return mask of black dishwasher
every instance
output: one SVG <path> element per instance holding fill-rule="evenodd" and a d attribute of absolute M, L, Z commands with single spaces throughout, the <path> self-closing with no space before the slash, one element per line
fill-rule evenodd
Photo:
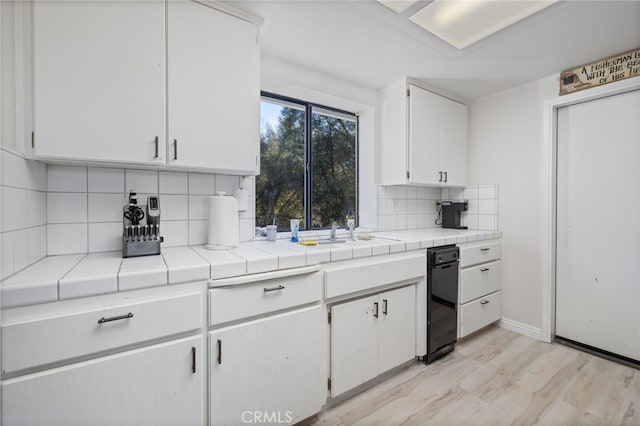
<path fill-rule="evenodd" d="M 458 290 L 458 267 L 459 249 L 454 245 L 433 248 L 427 250 L 427 355 L 424 360 L 428 364 L 454 350 L 457 336 L 457 312 Z"/>

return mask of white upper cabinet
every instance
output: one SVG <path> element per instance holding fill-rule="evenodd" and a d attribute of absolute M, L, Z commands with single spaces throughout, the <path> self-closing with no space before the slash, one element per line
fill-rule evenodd
<path fill-rule="evenodd" d="M 442 158 L 442 148 L 441 144 L 442 134 L 442 101 L 440 96 L 414 86 L 410 86 L 408 101 L 408 176 L 409 182 L 426 183 L 435 182 L 441 170 Z"/>
<path fill-rule="evenodd" d="M 200 168 L 232 173 L 258 174 L 259 169 L 259 109 L 260 91 L 258 29 L 255 25 L 209 7 L 191 2 L 168 2 L 168 165 L 174 166 Z"/>
<path fill-rule="evenodd" d="M 90 162 L 165 166 L 246 175 L 259 173 L 259 53 L 257 25 L 204 5 L 192 2 L 169 2 L 152 0 L 141 2 L 34 2 L 34 115 L 35 127 L 34 156 L 39 159 Z"/>
<path fill-rule="evenodd" d="M 466 105 L 442 96 L 403 80 L 382 90 L 380 94 L 381 132 L 379 183 L 388 185 L 413 184 L 444 186 L 466 186 L 466 159 L 468 131 L 468 114 Z"/>
<path fill-rule="evenodd" d="M 444 174 L 444 181 L 445 185 L 456 186 L 466 186 L 467 147 L 468 139 L 468 109 L 466 105 L 442 97 L 441 118 L 442 125 L 441 154 L 441 169 Z"/>
<path fill-rule="evenodd" d="M 34 2 L 34 63 L 35 137 L 34 152 L 37 157 L 77 160 L 93 159 L 112 162 L 164 164 L 165 106 L 165 2 Z"/>

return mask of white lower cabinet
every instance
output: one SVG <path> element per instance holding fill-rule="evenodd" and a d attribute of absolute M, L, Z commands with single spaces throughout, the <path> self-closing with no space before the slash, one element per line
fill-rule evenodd
<path fill-rule="evenodd" d="M 331 306 L 331 397 L 337 396 L 367 381 L 388 370 L 414 358 L 416 354 L 416 284 L 411 285 L 351 301 Z"/>
<path fill-rule="evenodd" d="M 202 423 L 203 358 L 202 337 L 195 336 L 44 371 L 3 381 L 2 386 L 3 409 L 1 422 L 5 425 L 153 425 L 165 424 L 198 425 Z"/>
<path fill-rule="evenodd" d="M 462 338 L 500 319 L 501 315 L 501 240 L 494 240 L 460 245 L 460 272 L 459 295 L 458 326 L 458 337 Z"/>
<path fill-rule="evenodd" d="M 210 312 L 209 351 L 209 425 L 270 424 L 290 424 L 299 422 L 320 411 L 326 400 L 326 324 L 323 320 L 322 282 L 317 266 L 211 281 L 209 293 Z"/>
<path fill-rule="evenodd" d="M 323 401 L 323 379 L 321 371 L 323 348 L 321 336 L 321 307 L 317 305 L 216 330 L 209 333 L 210 364 L 210 425 L 228 425 L 248 423 L 293 423 L 298 422 L 320 411 Z"/>
<path fill-rule="evenodd" d="M 500 319 L 501 317 L 501 306 L 500 301 L 501 295 L 500 291 L 496 291 L 461 306 L 460 313 L 460 324 L 459 331 L 460 337 L 464 337 Z"/>
<path fill-rule="evenodd" d="M 185 284 L 69 300 L 3 310 L 2 315 L 2 425 L 200 425 L 205 422 L 206 356 L 203 331 L 205 326 L 203 296 L 205 282 Z"/>

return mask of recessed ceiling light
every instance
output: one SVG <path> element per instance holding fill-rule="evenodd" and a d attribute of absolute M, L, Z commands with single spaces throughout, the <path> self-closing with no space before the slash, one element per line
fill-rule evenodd
<path fill-rule="evenodd" d="M 380 3 L 391 9 L 399 14 L 403 12 L 409 8 L 409 7 L 417 2 L 417 0 L 409 1 L 411 0 L 376 0 Z"/>
<path fill-rule="evenodd" d="M 529 16 L 554 3 L 556 0 L 435 0 L 409 18 L 413 22 L 457 48 L 462 49 L 494 33 L 499 31 L 516 22 Z"/>

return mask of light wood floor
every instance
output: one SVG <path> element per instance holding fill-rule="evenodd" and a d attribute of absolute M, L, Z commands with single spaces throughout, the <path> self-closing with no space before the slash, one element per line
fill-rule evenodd
<path fill-rule="evenodd" d="M 321 413 L 304 423 L 312 425 L 416 425 L 439 424 L 464 425 L 532 425 L 591 424 L 614 425 L 640 425 L 640 370 L 618 364 L 556 343 L 548 344 L 496 327 L 490 327 L 471 338 L 458 343 L 454 352 L 430 365 L 417 363 L 387 380 Z"/>

